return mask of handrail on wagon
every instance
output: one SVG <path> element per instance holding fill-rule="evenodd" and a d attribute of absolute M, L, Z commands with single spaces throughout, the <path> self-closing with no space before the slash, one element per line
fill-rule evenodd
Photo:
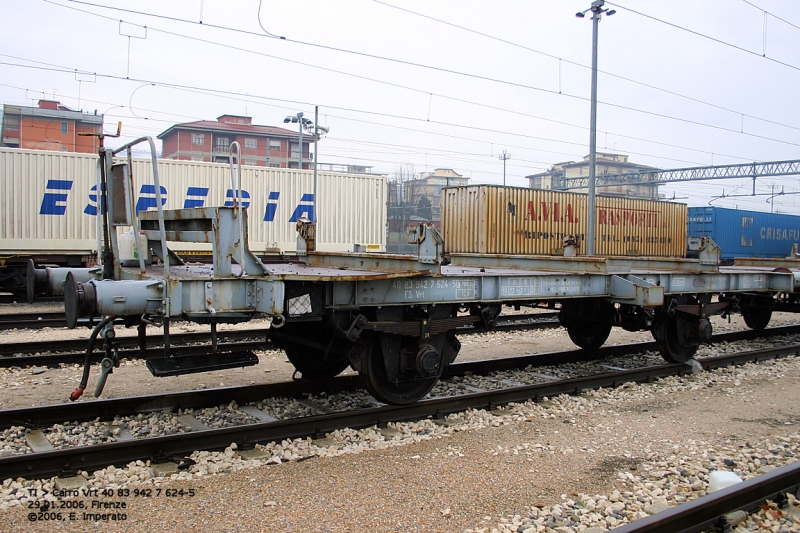
<path fill-rule="evenodd" d="M 139 252 L 139 263 L 140 271 L 143 275 L 146 271 L 145 258 L 148 254 L 143 250 L 141 240 L 141 225 L 136 208 L 136 204 L 133 192 L 133 171 L 132 154 L 131 150 L 127 150 L 127 161 L 129 172 L 129 178 L 125 181 L 126 195 L 130 202 L 130 209 L 135 221 L 133 229 L 134 231 L 134 240 L 136 248 Z"/>
<path fill-rule="evenodd" d="M 102 267 L 103 265 L 102 252 L 102 229 L 103 225 L 102 220 L 101 213 L 105 206 L 103 199 L 105 196 L 105 192 L 102 188 L 102 173 L 103 165 L 106 163 L 101 156 L 98 160 L 96 175 L 96 187 L 97 211 L 96 223 L 97 241 L 97 266 Z M 104 154 L 104 137 L 117 138 L 121 136 L 122 121 L 117 124 L 116 134 L 106 134 L 102 132 L 78 132 L 77 135 L 84 137 L 96 137 L 98 140 L 98 147 L 100 150 L 99 154 Z"/>
<path fill-rule="evenodd" d="M 242 277 L 246 275 L 245 266 L 245 255 L 244 226 L 242 210 L 242 186 L 241 182 L 242 178 L 241 165 L 241 147 L 237 140 L 229 145 L 229 161 L 231 177 L 234 213 L 234 217 L 238 217 L 239 221 L 239 243 L 240 259 L 239 263 L 240 267 L 240 271 L 237 277 Z M 234 146 L 236 149 L 236 159 L 237 163 L 236 172 L 234 172 L 234 166 L 233 162 L 234 152 Z M 238 205 L 238 215 L 236 210 Z"/>
<path fill-rule="evenodd" d="M 98 159 L 96 170 L 96 197 L 97 210 L 95 219 L 97 242 L 97 262 L 96 266 L 100 267 L 102 273 L 103 261 L 103 229 L 102 210 L 105 209 L 105 204 L 103 200 L 104 196 L 102 181 L 102 170 L 105 163 L 102 157 Z"/>
<path fill-rule="evenodd" d="M 142 141 L 148 141 L 150 148 L 153 171 L 160 237 L 164 267 L 164 277 L 169 279 L 169 252 L 167 247 L 165 226 L 160 183 L 158 171 L 158 165 L 155 144 L 151 136 L 145 136 L 134 140 L 113 150 L 113 154 L 115 155 L 127 150 L 128 161 L 130 161 L 131 155 L 131 148 Z M 134 217 L 136 218 L 135 239 L 136 245 L 139 251 L 140 258 L 139 259 L 141 271 L 145 272 L 144 256 L 143 249 L 140 242 L 140 223 L 138 213 L 134 210 Z"/>

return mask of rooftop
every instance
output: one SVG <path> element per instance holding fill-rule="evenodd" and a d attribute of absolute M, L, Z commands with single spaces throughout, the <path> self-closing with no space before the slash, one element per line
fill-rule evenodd
<path fill-rule="evenodd" d="M 222 115 L 215 121 L 205 120 L 176 124 L 159 134 L 158 138 L 162 139 L 174 130 L 179 130 L 213 131 L 222 132 L 241 133 L 265 136 L 294 137 L 298 137 L 298 131 L 294 131 L 279 127 L 260 125 L 253 125 L 251 117 L 232 115 Z M 308 138 L 314 138 L 310 134 Z"/>

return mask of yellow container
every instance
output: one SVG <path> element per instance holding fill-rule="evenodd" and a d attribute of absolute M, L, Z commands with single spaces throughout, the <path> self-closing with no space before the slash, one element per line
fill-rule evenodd
<path fill-rule="evenodd" d="M 586 253 L 587 212 L 588 196 L 585 194 L 483 185 L 444 189 L 442 196 L 442 230 L 446 252 L 524 255 L 563 255 L 563 236 L 577 235 L 579 256 Z M 595 215 L 595 254 L 601 256 L 685 257 L 687 241 L 687 208 L 685 204 L 604 196 L 597 196 Z"/>

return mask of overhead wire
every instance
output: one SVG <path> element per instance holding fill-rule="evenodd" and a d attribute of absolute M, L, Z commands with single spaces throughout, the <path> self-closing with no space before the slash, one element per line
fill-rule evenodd
<path fill-rule="evenodd" d="M 286 38 L 278 38 L 284 41 L 376 59 L 478 79 L 567 97 L 588 102 L 589 98 L 553 90 L 495 78 L 403 60 L 314 43 Z M 798 146 L 800 144 L 742 131 L 738 129 L 715 125 L 604 101 L 597 103 L 616 108 L 710 128 L 731 132 L 769 141 Z M 231 27 L 198 22 L 182 18 L 156 14 L 110 6 L 106 6 L 82 0 L 65 0 L 69 2 L 136 14 L 143 16 L 158 18 L 230 31 L 260 37 L 277 38 L 273 35 L 269 36 L 256 32 Z M 303 63 L 235 46 L 147 26 L 150 30 L 175 36 L 273 58 L 294 63 Z M 43 0 L 54 5 L 100 17 L 115 20 L 93 12 L 79 9 L 61 4 L 52 0 Z M 309 64 L 304 64 L 310 67 L 333 71 L 346 75 L 354 74 Z M 429 91 L 401 86 L 406 89 L 427 94 Z M 570 126 L 588 129 L 584 126 L 566 124 Z M 381 83 L 385 83 L 381 80 L 369 79 Z M 353 75 L 367 80 L 365 76 Z M 795 127 L 782 124 L 777 124 L 791 128 Z M 388 83 L 393 86 L 401 87 L 397 84 Z M 437 95 L 444 98 L 450 98 L 444 95 Z M 651 142 L 645 139 L 637 139 L 646 142 Z M 544 120 L 551 120 L 540 117 L 535 117 Z M 518 114 L 516 111 L 504 110 Z M 761 120 L 761 117 L 751 117 Z"/>
<path fill-rule="evenodd" d="M 424 130 L 414 129 L 415 132 L 426 133 L 438 136 L 447 137 L 451 137 L 475 142 L 484 144 L 487 142 L 482 140 L 463 137 L 459 137 L 435 132 L 431 132 Z M 133 126 L 128 126 L 125 130 L 134 129 L 141 131 L 160 131 L 159 129 Z M 516 149 L 532 151 L 542 151 L 550 153 L 560 153 L 547 150 L 531 149 L 530 147 L 516 146 L 510 146 Z M 463 152 L 432 149 L 428 149 L 427 153 L 438 152 L 450 152 L 454 154 L 460 154 Z M 398 126 L 385 124 L 377 122 L 371 122 L 371 124 L 387 127 L 394 127 L 402 129 L 411 129 Z M 518 161 L 525 161 L 549 165 L 548 162 L 530 159 L 525 159 L 517 158 Z M 158 86 L 164 86 L 168 88 L 174 88 L 167 85 L 163 85 L 157 82 L 145 82 L 138 87 L 140 88 L 154 83 Z M 150 121 L 157 122 L 174 123 L 174 121 L 159 119 L 148 117 Z M 212 93 L 215 91 L 210 89 L 206 90 L 189 91 L 204 94 Z M 161 111 L 148 108 L 138 108 L 142 111 L 161 113 Z M 332 115 L 333 118 L 337 118 L 343 120 L 358 120 L 347 117 Z M 111 105 L 111 103 L 87 99 L 86 101 Z M 201 120 L 197 117 L 192 117 L 185 115 L 180 115 L 172 113 L 174 115 Z M 463 161 L 480 162 L 472 159 L 458 159 Z M 21 90 L 27 90 L 21 87 L 8 86 Z M 248 95 L 252 98 L 262 98 L 257 95 Z M 259 102 L 253 102 L 254 104 L 267 105 Z M 422 148 L 412 147 L 412 149 L 420 150 Z M 126 106 L 118 105 L 117 107 L 127 108 Z M 351 142 L 359 142 L 352 139 Z M 409 153 L 415 153 L 409 150 Z M 533 167 L 537 169 L 542 167 Z M 564 154 L 567 155 L 575 155 L 573 154 Z M 231 98 L 229 95 L 225 97 Z"/>
<path fill-rule="evenodd" d="M 629 8 L 615 2 L 607 1 L 606 3 L 616 7 L 672 27 L 694 35 L 723 45 L 767 60 L 794 70 L 800 71 L 800 67 L 791 64 L 748 49 L 711 36 L 698 31 L 687 28 L 679 25 Z"/>
<path fill-rule="evenodd" d="M 755 8 L 792 27 L 796 29 L 800 29 L 800 26 L 799 26 L 764 9 L 747 0 L 742 0 L 747 4 Z"/>
<path fill-rule="evenodd" d="M 351 110 L 349 111 L 363 112 L 370 113 L 370 112 L 359 110 Z M 583 146 L 583 143 L 572 143 L 581 146 Z M 652 155 L 653 154 L 636 154 L 639 155 L 648 155 L 652 156 Z M 398 117 L 407 119 L 410 117 Z M 496 132 L 495 130 L 495 133 L 506 133 L 504 132 Z M 623 137 L 625 136 L 621 136 L 618 134 L 616 134 L 618 136 Z M 486 142 L 484 141 L 475 141 L 478 142 Z M 462 126 L 460 125 L 454 125 L 457 126 Z M 551 139 L 545 139 L 548 140 L 553 140 Z M 659 156 L 654 156 L 652 157 L 657 157 Z M 428 133 L 432 133 L 430 132 L 425 132 Z M 353 120 L 351 119 L 347 118 L 350 120 Z M 380 123 L 376 123 L 374 124 L 378 124 Z M 643 140 L 645 139 L 641 139 L 639 140 Z M 723 155 L 725 154 L 721 154 L 719 155 Z M 343 117 L 338 117 L 341 118 Z M 164 121 L 167 122 L 169 121 Z M 39 63 L 41 63 L 40 61 Z M 396 118 L 398 118 L 397 116 Z M 419 131 L 418 129 L 417 131 Z M 648 142 L 650 142 L 649 140 Z M 744 159 L 743 157 L 742 159 Z"/>
<path fill-rule="evenodd" d="M 385 117 L 472 130 L 478 130 L 493 134 L 510 135 L 542 141 L 584 147 L 584 143 L 554 139 L 515 132 L 495 130 L 468 125 L 439 121 L 433 121 L 420 118 L 376 112 L 338 106 L 326 105 L 325 107 L 330 109 Z M 132 78 L 94 72 L 95 76 L 111 79 L 137 82 L 138 83 L 153 84 L 163 87 L 183 90 L 188 92 L 211 93 L 216 96 L 247 98 L 254 103 L 261 99 L 306 105 L 314 105 L 311 103 L 265 97 L 258 95 L 225 90 L 205 88 L 138 78 Z M 345 120 L 439 136 L 443 136 L 485 143 L 489 141 L 473 139 L 423 130 L 338 115 L 329 115 L 340 119 Z M 683 163 L 696 164 L 702 164 L 694 161 L 626 150 L 631 155 L 639 155 Z M 4 65 L 45 70 L 53 70 L 59 72 L 72 73 L 73 69 L 15 64 L 0 61 L 0 65 Z M 528 147 L 519 147 L 524 149 L 548 152 L 548 150 Z"/>
<path fill-rule="evenodd" d="M 591 66 L 557 56 L 499 37 L 454 23 L 379 0 L 373 0 L 373 2 L 395 9 L 471 33 L 496 41 L 569 64 L 591 70 Z M 742 112 L 717 104 L 669 90 L 658 86 L 640 81 L 597 68 L 597 72 L 605 75 L 684 99 L 741 116 L 800 131 L 800 127 L 787 124 Z"/>

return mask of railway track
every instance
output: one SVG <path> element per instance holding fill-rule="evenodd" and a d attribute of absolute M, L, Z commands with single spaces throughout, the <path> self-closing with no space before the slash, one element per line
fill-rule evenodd
<path fill-rule="evenodd" d="M 71 340 L 41 341 L 14 343 L 0 343 L 0 368 L 35 366 L 53 368 L 63 365 L 84 363 L 87 340 L 83 339 L 69 339 Z M 245 350 L 260 350 L 273 347 L 268 338 L 268 327 L 254 330 L 243 330 L 218 332 L 219 350 L 223 352 Z M 209 333 L 194 333 L 171 334 L 172 352 L 177 355 L 200 355 L 208 352 Z M 161 336 L 147 336 L 148 349 L 144 356 L 139 352 L 137 337 L 118 337 L 121 357 L 129 359 L 153 359 L 163 357 Z M 766 329 L 761 332 L 749 330 L 714 335 L 712 342 L 723 342 L 758 338 L 764 335 L 781 335 L 795 333 L 800 333 L 800 324 Z M 507 322 L 498 324 L 496 331 L 524 330 L 559 327 L 558 321 L 551 318 L 531 323 Z M 104 356 L 102 350 L 96 350 L 92 357 L 92 363 L 99 363 Z M 656 350 L 655 343 L 642 343 L 642 350 Z M 460 334 L 482 331 L 466 327 Z M 603 348 L 603 353 L 609 348 Z"/>
<path fill-rule="evenodd" d="M 19 329 L 67 328 L 66 315 L 62 312 L 23 312 L 25 313 L 0 314 L 0 330 Z M 517 324 L 521 325 L 546 323 L 548 321 L 557 321 L 558 312 L 544 312 L 540 313 L 531 313 L 512 315 L 502 315 L 499 319 L 498 327 L 506 328 L 511 324 Z M 78 319 L 79 327 L 86 327 L 89 323 L 89 319 Z M 100 318 L 96 318 L 94 323 L 98 322 Z"/>
<path fill-rule="evenodd" d="M 0 330 L 19 329 L 67 328 L 66 315 L 62 312 L 44 312 L 42 313 L 32 313 L 4 314 L 0 315 Z M 84 326 L 89 324 L 88 320 L 79 321 L 79 325 Z M 99 322 L 98 318 L 95 322 Z"/>
<path fill-rule="evenodd" d="M 8 368 L 14 366 L 32 366 L 57 367 L 62 364 L 83 363 L 85 356 L 87 339 L 68 339 L 64 340 L 0 343 L 0 368 Z M 229 341 L 219 344 L 220 351 L 250 350 L 272 347 L 267 337 L 269 328 L 228 331 L 218 332 L 218 339 Z M 511 316 L 497 324 L 495 331 L 504 331 L 538 329 L 561 327 L 555 312 L 540 314 Z M 171 348 L 178 355 L 196 355 L 208 352 L 208 347 L 196 345 L 210 343 L 211 335 L 207 332 L 170 334 Z M 117 337 L 122 356 L 131 359 L 147 359 L 163 357 L 163 352 L 157 348 L 163 346 L 163 337 L 159 335 L 147 335 L 148 350 L 143 358 L 139 352 L 137 336 Z M 467 334 L 484 331 L 470 326 L 461 329 L 459 334 Z M 104 357 L 101 349 L 93 354 L 93 362 L 98 362 Z"/>
<path fill-rule="evenodd" d="M 358 389 L 362 386 L 357 376 L 342 376 L 324 383 L 292 382 L 93 401 L 0 411 L 0 428 L 26 426 L 29 452 L 0 458 L 0 476 L 37 478 L 74 475 L 78 470 L 92 471 L 112 464 L 120 465 L 139 460 L 165 461 L 201 450 L 222 449 L 235 442 L 242 451 L 260 443 L 311 436 L 317 438 L 341 428 L 385 427 L 389 423 L 427 418 L 443 419 L 446 415 L 472 409 L 494 409 L 512 402 L 520 402 L 604 387 L 615 387 L 628 382 L 643 382 L 691 372 L 689 365 L 649 364 L 635 368 L 620 368 L 630 358 L 598 361 L 594 371 L 572 378 L 569 371 L 542 368 L 557 361 L 585 361 L 590 353 L 575 351 L 450 365 L 445 379 L 434 390 L 431 398 L 406 406 L 382 405 Z M 88 427 L 114 427 L 114 416 L 117 422 L 116 441 L 56 449 L 48 438 L 56 434 L 48 427 L 66 420 L 71 427 L 92 419 Z M 800 344 L 701 359 L 698 363 L 706 370 L 799 354 Z M 178 419 L 188 431 L 138 438 L 132 434 L 138 431 L 131 422 L 119 426 L 120 416 L 135 414 L 139 420 L 165 413 Z M 236 409 L 247 416 L 251 421 L 217 428 L 210 427 L 204 408 L 222 409 L 232 401 L 244 407 Z M 270 402 L 263 399 L 277 397 L 292 399 L 303 408 L 306 416 L 270 411 Z M 529 380 L 518 373 L 514 378 L 480 375 L 487 370 L 500 371 L 513 367 L 526 370 Z M 338 394 L 357 399 L 344 411 L 324 403 Z"/>
<path fill-rule="evenodd" d="M 797 492 L 800 485 L 800 463 L 794 463 L 691 501 L 614 529 L 615 533 L 698 533 L 706 531 L 732 531 L 725 518 L 726 514 L 741 510 L 748 512 L 756 510 L 768 501 L 786 503 L 787 493 Z"/>
<path fill-rule="evenodd" d="M 23 295 L 19 296 L 13 294 L 7 293 L 2 293 L 0 296 L 0 304 L 25 303 L 27 302 L 27 297 Z M 63 301 L 63 296 L 42 296 L 37 298 L 36 302 L 56 302 Z"/>

